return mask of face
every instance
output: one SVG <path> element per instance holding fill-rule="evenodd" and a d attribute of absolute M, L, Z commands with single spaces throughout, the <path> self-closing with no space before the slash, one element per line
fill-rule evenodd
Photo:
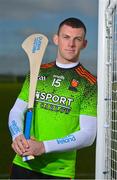
<path fill-rule="evenodd" d="M 59 61 L 59 62 L 64 63 L 72 63 L 78 61 L 78 60 L 80 53 L 81 49 L 85 48 L 87 43 L 86 39 L 85 41 L 85 36 L 84 29 L 82 28 L 73 28 L 67 25 L 63 25 L 60 30 L 59 35 L 55 35 L 54 37 L 54 41 L 55 43 L 58 47 L 58 51 L 57 58 Z"/>

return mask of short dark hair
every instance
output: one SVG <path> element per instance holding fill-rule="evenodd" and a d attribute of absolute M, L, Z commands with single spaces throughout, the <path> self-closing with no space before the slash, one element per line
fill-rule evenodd
<path fill-rule="evenodd" d="M 60 30 L 63 25 L 67 25 L 72 27 L 73 28 L 83 28 L 86 35 L 86 27 L 83 22 L 79 19 L 78 18 L 70 17 L 72 18 L 68 18 L 61 22 L 58 29 L 58 35 L 60 31 Z"/>

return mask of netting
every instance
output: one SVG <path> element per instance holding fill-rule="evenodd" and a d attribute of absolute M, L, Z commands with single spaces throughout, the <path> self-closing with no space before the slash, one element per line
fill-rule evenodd
<path fill-rule="evenodd" d="M 96 179 L 106 179 L 111 180 L 109 179 L 116 180 L 117 178 L 117 0 L 99 0 L 99 22 L 103 22 L 101 23 L 103 24 L 99 23 L 98 37 L 98 122 L 96 152 Z"/>
<path fill-rule="evenodd" d="M 111 81 L 112 85 L 112 111 L 111 128 L 111 179 L 117 179 L 117 9 L 115 9 L 113 13 L 113 39 L 112 43 L 113 49 L 112 68 L 112 83 Z"/>

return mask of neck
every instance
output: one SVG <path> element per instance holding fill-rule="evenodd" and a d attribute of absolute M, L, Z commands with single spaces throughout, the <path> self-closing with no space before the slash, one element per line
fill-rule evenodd
<path fill-rule="evenodd" d="M 72 63 L 74 62 L 70 63 L 66 63 L 68 64 L 62 63 L 59 61 L 58 62 L 58 58 L 56 61 L 56 65 L 61 68 L 66 68 L 64 69 L 72 68 L 78 65 L 79 63 L 79 61 Z"/>
<path fill-rule="evenodd" d="M 76 63 L 80 60 L 77 59 L 73 61 L 63 59 L 59 58 L 57 58 L 57 62 L 58 62 L 62 64 L 69 64 Z"/>

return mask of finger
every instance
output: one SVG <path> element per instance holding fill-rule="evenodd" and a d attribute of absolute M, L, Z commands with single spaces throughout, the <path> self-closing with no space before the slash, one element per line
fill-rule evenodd
<path fill-rule="evenodd" d="M 21 140 L 17 141 L 17 144 L 22 153 L 24 153 L 26 151 L 26 147 L 25 147 L 23 142 L 24 141 Z"/>
<path fill-rule="evenodd" d="M 27 148 L 29 147 L 29 146 L 28 142 L 24 136 L 23 134 L 21 137 L 21 141 L 22 140 L 24 146 Z"/>
<path fill-rule="evenodd" d="M 23 153 L 23 156 L 29 156 L 33 155 L 30 151 L 28 152 Z"/>
<path fill-rule="evenodd" d="M 14 141 L 14 145 L 15 149 L 18 153 L 23 154 L 24 153 L 26 148 L 23 144 L 23 143 L 24 138 L 22 134 L 21 136 L 17 137 Z"/>
<path fill-rule="evenodd" d="M 22 144 L 24 148 L 29 148 L 29 144 L 27 140 L 26 140 L 24 136 L 22 139 Z"/>
<path fill-rule="evenodd" d="M 32 140 L 37 140 L 32 136 L 29 138 Z"/>
<path fill-rule="evenodd" d="M 20 136 L 16 137 L 15 142 L 16 140 L 18 144 L 19 141 L 22 142 L 23 147 L 25 148 L 29 148 L 29 146 L 28 142 L 25 138 L 24 135 L 18 135 Z"/>
<path fill-rule="evenodd" d="M 17 153 L 15 149 L 13 142 L 11 146 L 13 150 Z"/>
<path fill-rule="evenodd" d="M 28 150 L 24 152 L 23 155 L 24 156 L 34 155 L 32 151 L 33 150 Z"/>
<path fill-rule="evenodd" d="M 13 150 L 19 155 L 22 155 L 23 154 L 18 145 L 16 144 L 18 143 L 13 143 L 12 146 Z"/>

